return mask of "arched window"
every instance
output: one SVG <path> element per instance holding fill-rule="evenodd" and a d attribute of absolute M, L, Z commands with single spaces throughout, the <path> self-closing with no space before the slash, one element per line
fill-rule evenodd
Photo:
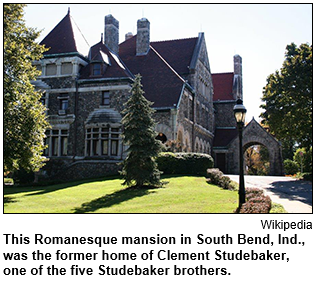
<path fill-rule="evenodd" d="M 165 143 L 167 141 L 167 137 L 165 135 L 165 133 L 164 135 L 161 131 L 156 137 L 156 139 L 162 141 L 160 142 Z"/>

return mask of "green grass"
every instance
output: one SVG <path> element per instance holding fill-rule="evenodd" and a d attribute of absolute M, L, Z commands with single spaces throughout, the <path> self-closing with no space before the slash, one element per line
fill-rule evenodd
<path fill-rule="evenodd" d="M 237 192 L 233 191 L 224 190 L 218 187 L 207 183 L 205 177 L 185 176 L 179 177 L 176 176 L 163 179 L 169 182 L 161 188 L 154 188 L 148 189 L 142 188 L 136 189 L 130 188 L 126 188 L 121 185 L 122 180 L 117 178 L 80 182 L 76 182 L 53 185 L 41 187 L 37 186 L 29 187 L 19 187 L 9 186 L 4 188 L 4 212 L 7 213 L 233 213 L 237 206 L 238 198 Z"/>

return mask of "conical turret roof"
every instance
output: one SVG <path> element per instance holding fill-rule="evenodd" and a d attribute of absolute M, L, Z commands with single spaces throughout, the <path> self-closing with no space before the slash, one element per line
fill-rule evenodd
<path fill-rule="evenodd" d="M 70 14 L 70 9 L 67 14 L 55 27 L 41 42 L 40 44 L 45 45 L 49 50 L 43 54 L 46 55 L 53 55 L 74 53 L 78 53 L 83 56 L 87 56 L 90 48 L 88 43 L 73 19 Z"/>

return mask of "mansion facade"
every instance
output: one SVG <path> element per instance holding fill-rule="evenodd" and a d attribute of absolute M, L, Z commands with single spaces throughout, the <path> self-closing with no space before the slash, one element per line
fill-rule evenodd
<path fill-rule="evenodd" d="M 99 42 L 90 47 L 69 12 L 40 43 L 48 48 L 41 60 L 33 62 L 42 74 L 34 84 L 36 89 L 43 92 L 42 101 L 47 107 L 47 117 L 51 127 L 46 133 L 47 148 L 43 154 L 50 159 L 41 172 L 44 176 L 62 179 L 74 179 L 100 176 L 116 173 L 118 169 L 117 163 L 126 157 L 126 147 L 122 141 L 121 135 L 123 130 L 121 122 L 124 105 L 131 94 L 130 90 L 136 74 L 140 74 L 146 98 L 154 104 L 157 139 L 167 144 L 175 142 L 178 151 L 206 153 L 214 157 L 216 165 L 220 165 L 224 172 L 231 172 L 229 161 L 229 143 L 238 135 L 232 109 L 238 97 L 242 99 L 242 58 L 238 55 L 234 56 L 234 73 L 211 74 L 204 33 L 199 33 L 197 37 L 192 38 L 155 42 L 150 42 L 150 22 L 144 18 L 137 21 L 137 34 L 126 33 L 125 41 L 119 44 L 119 22 L 111 15 L 105 16 L 104 34 Z"/>

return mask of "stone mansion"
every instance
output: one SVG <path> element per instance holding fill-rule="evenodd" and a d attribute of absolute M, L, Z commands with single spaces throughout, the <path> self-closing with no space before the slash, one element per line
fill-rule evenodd
<path fill-rule="evenodd" d="M 236 126 L 232 110 L 237 98 L 242 98 L 242 59 L 238 54 L 233 57 L 234 72 L 215 74 L 211 73 L 204 33 L 199 33 L 198 37 L 156 42 L 150 42 L 150 22 L 145 18 L 137 20 L 137 34 L 126 33 L 125 41 L 119 44 L 119 22 L 111 15 L 105 16 L 104 34 L 99 42 L 90 47 L 79 30 L 69 12 L 41 42 L 48 49 L 41 60 L 33 63 L 43 74 L 34 82 L 35 88 L 43 92 L 42 101 L 47 106 L 47 117 L 51 127 L 46 133 L 48 146 L 44 153 L 49 159 L 42 172 L 43 175 L 65 179 L 73 179 L 101 176 L 114 173 L 118 168 L 117 164 L 126 156 L 126 150 L 121 137 L 122 132 L 121 113 L 125 103 L 131 95 L 130 91 L 135 75 L 139 73 L 142 77 L 142 83 L 146 98 L 152 102 L 155 114 L 157 138 L 166 143 L 175 142 L 178 151 L 197 152 L 211 154 L 215 161 L 215 165 L 225 172 L 235 173 L 238 169 L 233 163 L 234 154 L 229 147 L 237 137 Z M 278 143 L 274 138 L 265 132 L 264 138 L 271 138 L 271 143 Z M 256 128 L 261 126 L 253 119 L 252 123 Z"/>

